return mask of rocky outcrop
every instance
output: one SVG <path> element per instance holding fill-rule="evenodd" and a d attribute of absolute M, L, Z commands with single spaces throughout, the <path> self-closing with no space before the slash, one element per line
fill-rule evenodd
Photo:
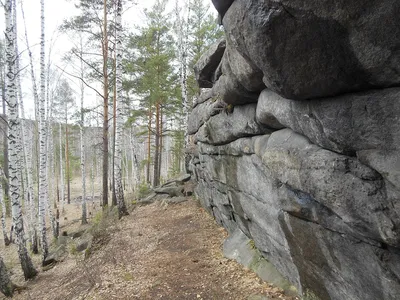
<path fill-rule="evenodd" d="M 217 68 L 207 71 L 213 79 L 212 86 L 199 99 L 188 124 L 194 149 L 191 170 L 198 183 L 195 191 L 202 204 L 231 235 L 231 239 L 252 241 L 263 257 L 275 267 L 302 294 L 310 292 L 322 300 L 373 300 L 377 299 L 388 300 L 400 299 L 400 121 L 399 54 L 399 19 L 393 16 L 400 10 L 400 4 L 394 1 L 327 1 L 323 3 L 312 1 L 282 1 L 237 0 L 232 2 L 222 18 L 226 34 L 226 48 Z"/>

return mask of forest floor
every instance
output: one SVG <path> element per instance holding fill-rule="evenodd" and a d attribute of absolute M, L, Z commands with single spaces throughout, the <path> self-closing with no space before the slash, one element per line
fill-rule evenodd
<path fill-rule="evenodd" d="M 132 206 L 129 216 L 124 217 L 119 221 L 112 221 L 105 223 L 104 234 L 95 245 L 89 257 L 85 259 L 81 253 L 71 252 L 64 260 L 48 271 L 44 271 L 39 267 L 40 255 L 33 256 L 40 274 L 34 279 L 24 283 L 16 254 L 5 253 L 6 251 L 16 253 L 16 249 L 9 247 L 0 249 L 7 265 L 12 267 L 13 280 L 27 288 L 15 295 L 14 299 L 47 299 L 52 300 L 63 299 L 223 299 L 254 300 L 282 299 L 293 300 L 297 298 L 285 296 L 279 289 L 261 281 L 257 276 L 234 261 L 224 258 L 222 252 L 222 244 L 227 234 L 214 220 L 192 197 L 188 201 L 176 204 L 169 204 L 158 202 L 144 206 Z M 78 207 L 76 204 L 68 204 L 67 213 L 76 215 Z M 78 230 L 79 224 L 70 221 L 70 225 L 64 226 L 62 230 Z"/>

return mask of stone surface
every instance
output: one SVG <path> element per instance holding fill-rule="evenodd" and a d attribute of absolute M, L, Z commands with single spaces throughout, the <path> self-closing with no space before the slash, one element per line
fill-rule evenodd
<path fill-rule="evenodd" d="M 398 50 L 400 43 L 400 20 L 397 16 L 400 10 L 400 2 L 393 0 L 327 1 L 292 1 L 284 0 L 272 1 L 250 0 L 235 0 L 224 15 L 223 23 L 227 39 L 243 56 L 249 58 L 263 73 L 265 86 L 284 97 L 292 99 L 307 99 L 324 97 L 371 88 L 400 85 L 400 54 Z"/>
<path fill-rule="evenodd" d="M 201 95 L 189 122 L 192 143 L 190 169 L 197 184 L 195 192 L 201 204 L 230 233 L 227 255 L 247 265 L 251 259 L 248 240 L 266 260 L 304 295 L 314 295 L 322 300 L 389 300 L 400 299 L 400 87 L 400 27 L 400 2 L 393 0 L 327 1 L 250 0 L 216 1 L 219 11 L 222 16 L 226 37 L 226 50 L 206 73 L 212 88 Z M 261 277 L 271 281 L 268 267 Z"/>
<path fill-rule="evenodd" d="M 247 105 L 234 107 L 233 113 L 222 113 L 216 116 L 211 117 L 199 130 L 195 136 L 195 140 L 198 142 L 202 142 L 215 145 L 228 143 L 242 137 L 258 135 L 271 131 L 266 127 L 256 122 L 256 104 L 249 104 Z"/>
<path fill-rule="evenodd" d="M 213 76 L 220 62 L 225 51 L 226 44 L 225 40 L 221 40 L 212 45 L 202 56 L 199 60 L 194 67 L 195 76 L 200 88 L 211 88 L 213 85 Z"/>
<path fill-rule="evenodd" d="M 239 229 L 252 240 L 263 256 L 301 292 L 312 291 L 322 299 L 393 299 L 400 294 L 400 279 L 397 260 L 400 254 L 397 235 L 398 219 L 396 212 L 390 209 L 396 202 L 391 203 L 386 195 L 384 180 L 378 172 L 362 164 L 355 158 L 322 149 L 289 129 L 285 129 L 267 135 L 244 138 L 222 145 L 199 144 L 199 158 L 195 168 L 198 179 L 196 193 L 202 204 L 231 234 Z M 379 277 L 379 285 L 371 283 Z M 383 263 L 387 258 L 391 263 Z"/>
<path fill-rule="evenodd" d="M 184 185 L 180 185 L 178 186 L 169 186 L 165 187 L 155 188 L 154 191 L 157 194 L 166 194 L 171 197 L 179 197 L 183 196 Z"/>
<path fill-rule="evenodd" d="M 353 155 L 358 151 L 363 150 L 379 149 L 387 151 L 400 149 L 400 88 L 385 89 L 345 95 L 321 100 L 311 100 L 306 102 L 290 100 L 281 97 L 275 93 L 265 89 L 260 96 L 257 107 L 257 121 L 270 127 L 278 129 L 287 127 L 306 136 L 314 143 L 324 148 L 337 152 Z"/>
<path fill-rule="evenodd" d="M 284 290 L 288 294 L 296 295 L 297 293 L 296 288 L 291 285 L 276 269 L 273 265 L 263 258 L 255 247 L 254 242 L 245 235 L 238 227 L 224 242 L 223 247 L 223 252 L 225 257 L 235 260 L 253 271 L 260 276 L 260 278 Z"/>

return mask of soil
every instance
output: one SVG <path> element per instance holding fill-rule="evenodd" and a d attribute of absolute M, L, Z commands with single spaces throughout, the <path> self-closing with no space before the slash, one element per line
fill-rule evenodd
<path fill-rule="evenodd" d="M 224 229 L 218 226 L 210 215 L 191 197 L 188 201 L 176 204 L 169 204 L 158 202 L 145 206 L 133 206 L 129 215 L 118 221 L 109 223 L 97 240 L 94 249 L 86 260 L 81 253 L 69 253 L 67 258 L 48 271 L 40 271 L 36 278 L 24 283 L 16 257 L 5 256 L 9 266 L 13 260 L 13 280 L 20 284 L 24 284 L 26 288 L 15 295 L 14 299 L 47 299 L 51 300 L 64 299 L 216 299 L 252 299 L 256 300 L 269 299 L 297 299 L 284 295 L 279 289 L 261 281 L 254 273 L 233 261 L 224 258 L 222 252 L 222 244 L 227 235 Z M 65 223 L 63 230 L 79 230 L 79 222 Z M 69 204 L 67 209 L 70 213 L 79 208 L 76 204 Z M 38 265 L 41 257 L 36 254 L 34 261 Z"/>

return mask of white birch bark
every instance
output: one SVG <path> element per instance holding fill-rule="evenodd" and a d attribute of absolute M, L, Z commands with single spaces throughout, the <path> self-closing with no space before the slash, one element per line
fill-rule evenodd
<path fill-rule="evenodd" d="M 188 4 L 187 11 L 187 18 L 186 20 L 183 12 L 181 16 L 181 10 L 177 0 L 175 9 L 176 19 L 176 24 L 175 28 L 178 40 L 178 46 L 177 44 L 178 54 L 178 58 L 180 66 L 180 72 L 179 76 L 180 80 L 183 114 L 185 118 L 182 128 L 184 130 L 185 150 L 189 144 L 189 138 L 187 132 L 187 127 L 190 111 L 188 96 L 187 76 L 187 72 L 188 64 L 187 66 L 188 48 L 188 31 L 189 23 L 190 7 Z"/>
<path fill-rule="evenodd" d="M 1 219 L 3 235 L 5 246 L 8 246 L 10 243 L 10 241 L 7 235 L 6 222 L 5 218 L 6 216 L 6 207 L 3 195 L 3 189 L 1 183 L 0 186 L 0 196 L 1 214 Z M 4 176 L 2 169 L 0 169 L 0 178 L 2 179 Z"/>
<path fill-rule="evenodd" d="M 15 66 L 16 61 L 15 44 L 16 34 L 14 25 L 12 21 L 12 16 L 13 0 L 6 0 L 4 8 L 5 12 L 6 28 L 5 32 L 6 50 L 6 65 L 7 69 L 6 80 L 6 97 L 8 104 L 8 122 L 9 130 L 8 135 L 9 157 L 9 175 L 10 198 L 12 206 L 12 216 L 18 249 L 19 258 L 25 279 L 33 278 L 37 273 L 33 266 L 32 262 L 25 245 L 23 219 L 20 198 L 21 194 L 20 185 L 20 171 L 18 168 L 19 164 L 18 160 L 17 145 L 21 142 L 18 135 L 20 123 L 18 113 L 18 109 L 16 83 L 16 75 L 18 71 Z"/>
<path fill-rule="evenodd" d="M 33 252 L 36 253 L 38 252 L 37 238 L 37 207 L 36 205 L 32 179 L 33 177 L 33 164 L 32 162 L 33 144 L 32 136 L 29 142 L 26 139 L 24 143 L 28 143 L 26 160 L 26 166 L 28 170 L 27 179 L 28 196 L 30 205 L 29 212 L 30 212 L 31 238 L 31 244 Z M 34 100 L 35 120 L 39 123 L 39 98 L 35 75 L 34 70 L 33 57 L 32 52 L 30 48 L 23 6 L 23 1 L 21 1 L 21 10 L 24 23 L 25 40 L 28 52 L 29 58 L 30 72 L 33 91 Z M 24 113 L 23 103 L 21 99 L 21 112 Z M 37 134 L 38 130 L 36 122 L 35 125 L 35 135 Z M 24 118 L 24 115 L 21 116 Z"/>
<path fill-rule="evenodd" d="M 35 108 L 35 120 L 39 122 L 39 99 L 38 88 L 36 82 L 36 78 L 34 70 L 33 57 L 31 49 L 30 49 L 28 36 L 26 24 L 24 11 L 23 6 L 23 1 L 21 1 L 21 9 L 22 15 L 24 22 L 25 40 L 29 58 L 30 72 L 32 84 L 34 100 Z"/>
<path fill-rule="evenodd" d="M 140 184 L 140 166 L 137 157 L 137 148 L 138 150 L 137 144 L 135 140 L 135 137 L 133 128 L 131 126 L 130 143 L 131 154 L 132 170 L 132 176 L 134 183 L 134 187 L 137 188 Z"/>
<path fill-rule="evenodd" d="M 64 177 L 63 160 L 62 141 L 63 134 L 61 121 L 60 123 L 59 121 L 59 151 L 60 163 L 59 161 L 60 169 L 60 182 L 61 200 L 61 204 L 62 206 L 61 211 L 63 215 L 65 212 L 65 186 Z"/>
<path fill-rule="evenodd" d="M 116 101 L 115 100 L 116 107 L 116 127 L 115 144 L 114 177 L 115 191 L 117 202 L 119 217 L 121 217 L 128 214 L 124 199 L 124 194 L 122 180 L 122 147 L 123 127 L 124 123 L 123 114 L 122 87 L 122 43 L 121 39 L 122 29 L 122 0 L 117 0 L 116 34 L 117 35 L 116 42 L 116 89 L 115 93 Z"/>
<path fill-rule="evenodd" d="M 81 165 L 82 187 L 82 221 L 81 219 L 82 224 L 87 224 L 87 214 L 86 191 L 86 183 L 85 160 L 85 150 L 84 129 L 84 125 L 85 121 L 84 114 L 84 84 L 81 80 L 80 85 L 80 89 L 81 95 L 80 94 L 81 117 L 80 123 L 81 155 Z M 84 73 L 83 66 L 83 62 L 81 59 L 81 78 L 83 78 L 83 71 Z M 83 52 L 82 37 L 80 37 L 81 54 L 81 56 Z"/>
<path fill-rule="evenodd" d="M 47 194 L 46 169 L 46 161 L 47 157 L 46 152 L 46 140 L 45 99 L 46 101 L 45 92 L 46 85 L 45 84 L 45 33 L 44 10 L 44 0 L 41 0 L 41 30 L 40 53 L 40 84 L 39 119 L 39 167 L 39 225 L 41 246 L 42 250 L 43 260 L 48 256 L 48 245 L 46 232 L 45 207 L 47 200 L 46 198 Z"/>

